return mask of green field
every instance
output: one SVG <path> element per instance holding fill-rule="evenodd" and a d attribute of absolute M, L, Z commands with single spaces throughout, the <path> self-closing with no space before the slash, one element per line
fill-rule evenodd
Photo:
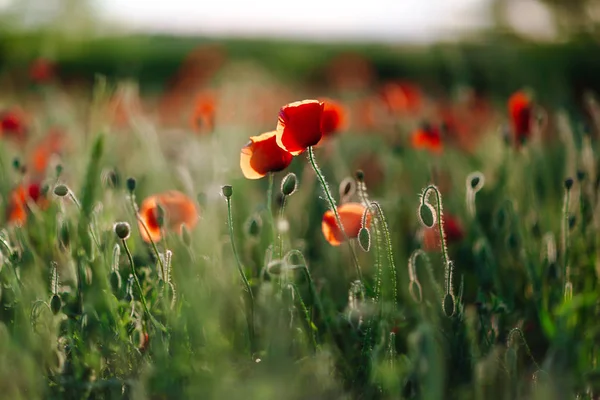
<path fill-rule="evenodd" d="M 600 109 L 593 95 L 600 89 L 598 44 L 588 38 L 563 44 L 537 44 L 491 35 L 472 43 L 413 46 L 288 43 L 260 41 L 134 37 L 76 42 L 57 40 L 51 57 L 57 71 L 51 78 L 33 82 L 27 68 L 42 52 L 44 36 L 3 34 L 0 38 L 0 228 L 0 398 L 18 399 L 597 399 L 600 394 L 600 229 L 599 152 Z M 240 152 L 250 138 L 276 128 L 280 107 L 294 101 L 327 96 L 343 104 L 349 123 L 317 145 L 295 156 L 286 169 L 255 180 L 245 178 L 240 168 Z M 328 243 L 322 231 L 323 217 L 332 206 L 350 202 L 368 206 L 363 231 L 336 247 Z M 328 68 L 336 55 L 357 54 L 371 65 L 372 75 L 357 88 L 337 84 Z M 526 141 L 516 141 L 507 104 L 510 95 L 526 86 L 535 93 Z M 386 82 L 412 81 L 423 90 L 415 110 L 381 96 Z M 442 131 L 441 150 L 419 148 L 413 139 L 424 121 L 439 126 L 447 110 L 457 123 Z M 216 42 L 222 58 L 215 69 L 199 61 L 199 69 L 181 73 L 180 64 L 193 49 L 213 49 Z M 188 198 L 175 206 L 163 197 L 148 215 L 144 200 L 175 189 Z M 284 197 L 281 185 L 288 173 L 295 173 L 298 190 Z M 216 101 L 198 102 L 197 93 L 215 93 Z M 155 229 L 159 238 L 147 243 L 148 230 Z M 448 248 L 439 245 L 440 226 Z"/>

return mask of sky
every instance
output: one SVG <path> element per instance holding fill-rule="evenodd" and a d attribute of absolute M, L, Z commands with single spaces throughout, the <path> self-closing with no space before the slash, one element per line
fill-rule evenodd
<path fill-rule="evenodd" d="M 161 1 L 143 0 L 95 0 L 102 18 L 134 30 L 188 34 L 272 36 L 330 40 L 347 40 L 422 41 L 436 40 L 448 36 L 448 32 L 473 28 L 484 25 L 486 21 L 486 6 L 489 0 L 285 0 L 166 0 Z"/>

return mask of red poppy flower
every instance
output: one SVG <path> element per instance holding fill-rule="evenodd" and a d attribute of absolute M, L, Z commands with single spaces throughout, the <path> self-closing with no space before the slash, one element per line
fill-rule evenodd
<path fill-rule="evenodd" d="M 293 159 L 292 155 L 278 146 L 276 139 L 276 131 L 270 131 L 257 136 L 251 137 L 248 144 L 242 148 L 240 156 L 240 165 L 242 172 L 247 179 L 258 179 L 263 177 L 270 172 L 277 172 L 287 168 Z"/>
<path fill-rule="evenodd" d="M 422 96 L 420 88 L 416 85 L 408 82 L 392 82 L 384 85 L 381 90 L 381 96 L 388 109 L 389 112 L 393 114 L 412 113 L 418 112 L 420 110 L 422 102 Z"/>
<path fill-rule="evenodd" d="M 442 149 L 443 149 L 441 137 L 441 132 L 439 128 L 427 124 L 422 127 L 414 132 L 412 136 L 412 146 L 416 149 L 426 149 L 434 153 L 441 153 Z"/>
<path fill-rule="evenodd" d="M 33 168 L 33 173 L 41 174 L 45 172 L 50 162 L 51 157 L 56 154 L 60 154 L 63 150 L 65 146 L 65 141 L 66 141 L 64 133 L 59 128 L 52 128 L 40 143 L 35 146 L 31 154 L 29 163 Z"/>
<path fill-rule="evenodd" d="M 508 101 L 508 108 L 512 132 L 516 143 L 518 145 L 522 144 L 530 135 L 532 130 L 532 118 L 533 112 L 532 101 L 529 95 L 523 91 L 518 91 L 511 96 Z"/>
<path fill-rule="evenodd" d="M 344 105 L 329 99 L 322 99 L 324 106 L 321 119 L 321 131 L 324 138 L 333 135 L 346 127 L 346 111 Z"/>
<path fill-rule="evenodd" d="M 193 130 L 199 133 L 209 133 L 213 131 L 215 126 L 216 102 L 214 93 L 206 91 L 208 92 L 202 92 L 196 97 L 191 119 L 191 125 Z"/>
<path fill-rule="evenodd" d="M 458 242 L 464 237 L 464 232 L 462 226 L 458 220 L 452 216 L 444 213 L 443 219 L 445 236 L 447 244 L 450 244 Z M 437 224 L 431 228 L 424 228 L 423 235 L 423 246 L 426 251 L 440 250 L 440 243 L 439 230 Z"/>
<path fill-rule="evenodd" d="M 0 116 L 0 135 L 5 136 L 9 136 L 13 137 L 17 139 L 23 139 L 27 132 L 27 123 L 25 115 L 20 109 L 16 108 L 3 112 Z"/>
<path fill-rule="evenodd" d="M 169 231 L 175 231 L 181 234 L 184 224 L 189 229 L 193 229 L 197 223 L 198 219 L 199 211 L 194 201 L 179 191 L 173 190 L 153 195 L 148 197 L 142 202 L 139 213 L 148 230 L 148 233 L 140 221 L 139 226 L 142 238 L 145 242 L 150 242 L 150 239 L 155 242 L 159 241 L 162 237 L 162 230 Z"/>
<path fill-rule="evenodd" d="M 348 238 L 357 238 L 362 225 L 362 219 L 366 209 L 365 206 L 359 203 L 346 203 L 336 207 L 345 232 Z M 343 234 L 337 223 L 334 213 L 330 210 L 327 210 L 323 216 L 322 223 L 322 231 L 325 238 L 332 246 L 339 246 L 345 239 Z M 370 222 L 370 213 L 367 216 L 367 227 Z"/>
<path fill-rule="evenodd" d="M 320 140 L 322 136 L 321 125 L 321 119 L 324 107 L 324 103 L 317 100 L 304 100 L 285 105 L 280 109 L 278 122 L 276 139 L 279 146 L 293 155 L 297 155 L 303 152 L 309 147 L 317 144 Z"/>
<path fill-rule="evenodd" d="M 11 192 L 7 209 L 7 219 L 9 224 L 24 225 L 28 216 L 28 202 L 30 201 L 37 204 L 42 208 L 46 207 L 48 203 L 46 198 L 42 195 L 41 184 L 38 182 L 27 184 L 23 184 L 18 186 Z"/>
<path fill-rule="evenodd" d="M 47 59 L 43 58 L 39 58 L 35 60 L 30 64 L 29 75 L 31 80 L 37 83 L 44 83 L 50 81 L 54 77 L 55 69 L 54 63 Z"/>

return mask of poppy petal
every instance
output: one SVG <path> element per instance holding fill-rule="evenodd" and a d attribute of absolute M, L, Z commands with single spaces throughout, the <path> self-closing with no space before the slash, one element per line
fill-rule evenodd
<path fill-rule="evenodd" d="M 317 100 L 304 100 L 285 105 L 280 109 L 277 127 L 276 141 L 279 146 L 293 155 L 297 155 L 303 152 L 310 146 L 316 145 L 320 141 L 322 136 L 321 127 L 321 118 L 325 104 Z"/>
<path fill-rule="evenodd" d="M 270 131 L 257 136 L 251 137 L 249 143 L 242 148 L 240 155 L 240 165 L 242 172 L 247 179 L 258 179 L 263 177 L 270 172 L 277 172 L 287 168 L 293 159 L 292 155 L 277 145 L 276 137 L 277 131 Z"/>

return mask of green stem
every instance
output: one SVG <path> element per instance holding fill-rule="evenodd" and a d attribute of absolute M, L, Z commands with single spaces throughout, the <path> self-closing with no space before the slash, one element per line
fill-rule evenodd
<path fill-rule="evenodd" d="M 278 259 L 281 260 L 283 256 L 283 236 L 280 230 L 278 229 L 277 231 L 279 247 L 278 250 Z M 282 202 L 279 211 L 279 221 L 282 221 L 284 217 L 285 208 L 286 204 L 287 196 L 283 194 Z"/>
<path fill-rule="evenodd" d="M 226 197 L 228 213 L 228 222 L 230 239 L 238 271 L 248 294 L 250 309 L 250 314 L 248 320 L 249 337 L 252 354 L 254 351 L 254 340 L 255 334 L 254 329 L 254 298 L 250 284 L 246 276 L 235 244 L 233 226 L 232 210 L 230 197 Z"/>
<path fill-rule="evenodd" d="M 127 245 L 126 240 L 122 240 L 122 243 L 128 258 L 131 268 L 131 272 L 133 276 L 139 293 L 140 299 L 147 317 L 150 319 L 153 319 L 147 305 L 144 293 L 136 272 L 134 263 L 132 255 Z"/>
<path fill-rule="evenodd" d="M 429 191 L 433 191 L 435 193 L 437 202 L 436 207 L 438 228 L 443 259 L 445 270 L 446 268 L 446 282 L 445 286 L 446 294 L 451 294 L 452 292 L 451 284 L 452 280 L 451 277 L 452 271 L 450 270 L 449 259 L 447 252 L 447 248 L 444 230 L 443 225 L 442 202 L 441 195 L 438 189 L 435 185 L 428 185 L 424 191 L 421 200 L 421 206 L 424 206 L 428 199 Z"/>
<path fill-rule="evenodd" d="M 318 178 L 329 203 L 330 208 L 334 214 L 338 226 L 342 234 L 350 249 L 355 266 L 358 278 L 362 283 L 363 277 L 361 269 L 355 249 L 351 244 L 343 226 L 337 209 L 335 201 L 332 196 L 325 179 L 315 160 L 313 148 L 311 145 L 308 149 L 308 159 Z"/>
<path fill-rule="evenodd" d="M 569 259 L 569 211 L 570 195 L 571 191 L 570 189 L 566 189 L 563 212 L 562 213 L 562 236 L 563 264 L 563 277 L 564 281 L 563 290 L 563 294 L 566 294 L 567 286 L 570 281 L 569 274 L 570 276 L 570 269 L 568 265 Z"/>
<path fill-rule="evenodd" d="M 378 202 L 374 201 L 369 204 L 376 209 L 380 220 L 387 246 L 387 256 L 391 271 L 392 272 L 394 300 L 397 304 L 398 299 L 397 280 L 397 273 L 393 255 L 393 249 L 391 239 L 391 237 L 383 211 L 380 206 Z"/>

